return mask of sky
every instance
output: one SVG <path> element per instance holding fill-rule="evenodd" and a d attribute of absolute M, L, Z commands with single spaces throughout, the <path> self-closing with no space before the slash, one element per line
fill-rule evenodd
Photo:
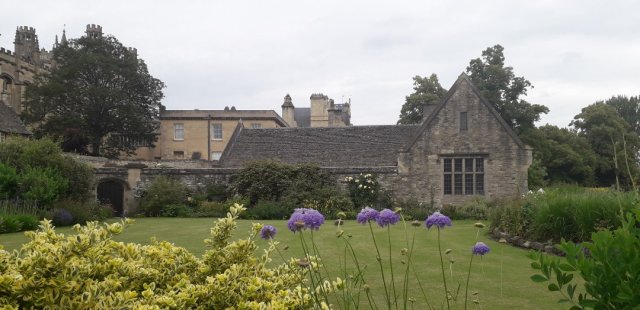
<path fill-rule="evenodd" d="M 290 93 L 295 107 L 308 107 L 311 93 L 324 93 L 338 103 L 351 99 L 353 125 L 396 124 L 406 96 L 413 92 L 413 76 L 437 74 L 443 87 L 448 89 L 473 59 L 478 58 L 486 48 L 498 44 L 503 45 L 506 65 L 513 67 L 516 76 L 523 76 L 533 84 L 524 100 L 546 106 L 551 110 L 538 124 L 549 124 L 566 127 L 583 107 L 615 95 L 638 96 L 640 89 L 640 1 L 461 1 L 374 1 L 246 0 L 220 1 L 94 1 L 82 0 L 42 1 L 13 1 L 11 6 L 4 5 L 0 11 L 0 47 L 12 50 L 16 26 L 34 26 L 41 47 L 49 50 L 64 28 L 69 39 L 83 36 L 87 24 L 100 24 L 105 34 L 113 35 L 124 45 L 137 48 L 139 57 L 145 61 L 151 74 L 165 83 L 163 104 L 169 109 L 222 109 L 226 106 L 234 106 L 238 109 L 268 109 L 280 112 L 284 96 Z"/>

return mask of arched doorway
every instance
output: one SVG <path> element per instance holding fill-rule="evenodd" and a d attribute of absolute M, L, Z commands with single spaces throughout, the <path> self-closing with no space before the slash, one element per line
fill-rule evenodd
<path fill-rule="evenodd" d="M 98 184 L 97 189 L 97 198 L 101 203 L 106 204 L 110 204 L 113 208 L 114 216 L 122 217 L 123 213 L 123 201 L 124 187 L 123 183 L 115 180 L 103 180 Z"/>

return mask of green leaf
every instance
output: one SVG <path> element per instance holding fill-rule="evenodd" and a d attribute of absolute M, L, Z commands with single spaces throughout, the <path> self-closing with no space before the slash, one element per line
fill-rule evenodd
<path fill-rule="evenodd" d="M 542 275 L 538 274 L 537 274 L 530 277 L 532 281 L 539 283 L 542 282 L 548 281 L 548 278 Z"/>
<path fill-rule="evenodd" d="M 542 269 L 541 268 L 541 266 L 539 262 L 532 262 L 531 265 L 532 268 L 538 270 Z"/>
<path fill-rule="evenodd" d="M 549 291 L 559 291 L 560 289 L 557 284 L 553 283 L 549 284 L 548 287 Z"/>
<path fill-rule="evenodd" d="M 570 271 L 576 271 L 576 270 L 575 266 L 571 265 L 567 263 L 561 263 L 559 266 L 559 268 L 560 270 L 569 272 Z"/>

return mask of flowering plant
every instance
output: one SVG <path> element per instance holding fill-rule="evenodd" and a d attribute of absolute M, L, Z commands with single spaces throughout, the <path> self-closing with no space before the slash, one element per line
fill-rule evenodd
<path fill-rule="evenodd" d="M 376 175 L 370 174 L 361 174 L 354 177 L 348 176 L 344 179 L 351 198 L 355 207 L 359 208 L 372 205 L 378 200 L 381 188 Z"/>

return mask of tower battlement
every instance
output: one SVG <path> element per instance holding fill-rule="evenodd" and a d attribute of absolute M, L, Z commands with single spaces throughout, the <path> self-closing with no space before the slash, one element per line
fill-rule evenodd
<path fill-rule="evenodd" d="M 85 34 L 86 32 L 86 36 L 92 38 L 98 38 L 102 37 L 102 26 L 94 24 L 87 24 Z"/>

